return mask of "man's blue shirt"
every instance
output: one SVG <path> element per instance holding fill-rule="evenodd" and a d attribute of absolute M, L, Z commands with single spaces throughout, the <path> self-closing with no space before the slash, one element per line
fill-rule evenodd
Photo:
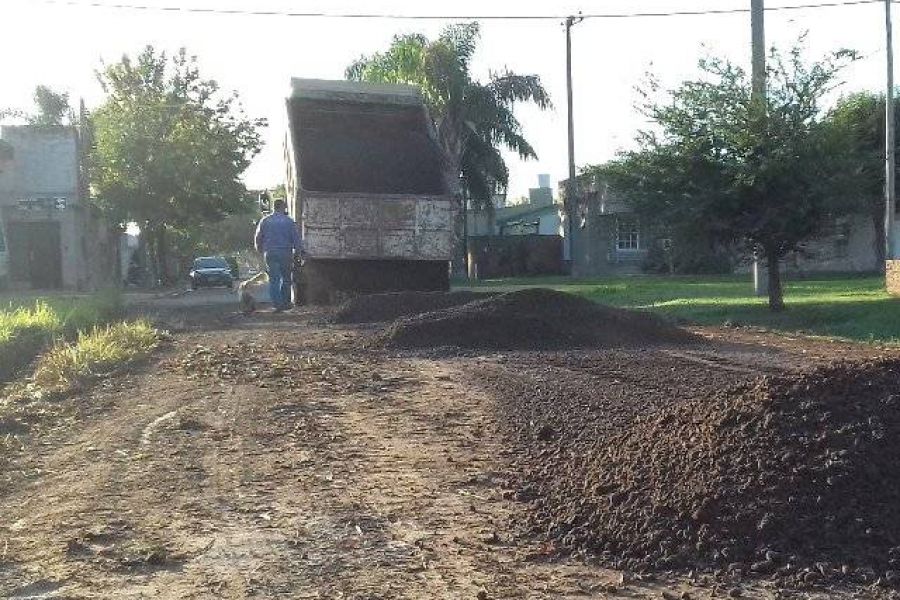
<path fill-rule="evenodd" d="M 263 218 L 258 225 L 255 237 L 255 247 L 261 252 L 302 250 L 302 244 L 296 222 L 283 212 L 276 212 Z"/>

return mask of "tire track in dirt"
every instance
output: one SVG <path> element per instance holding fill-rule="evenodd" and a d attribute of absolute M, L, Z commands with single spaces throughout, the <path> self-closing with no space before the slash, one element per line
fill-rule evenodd
<path fill-rule="evenodd" d="M 465 476 L 431 473 L 433 464 L 455 454 L 464 474 L 473 472 L 474 442 L 468 438 L 456 444 L 457 429 L 471 427 L 466 418 L 434 427 L 452 410 L 444 408 L 446 375 L 438 374 L 442 387 L 423 394 L 420 365 L 392 364 L 365 370 L 362 375 L 377 383 L 370 392 L 334 394 L 312 388 L 301 390 L 189 378 L 165 368 L 165 359 L 106 395 L 110 410 L 42 440 L 29 460 L 42 474 L 26 488 L 16 489 L 5 513 L 16 526 L 0 529 L 10 541 L 10 567 L 1 572 L 0 593 L 13 594 L 48 586 L 58 593 L 127 597 L 246 597 L 256 593 L 301 597 L 360 597 L 373 594 L 425 597 L 471 597 L 491 578 L 476 566 L 480 559 L 456 560 L 445 568 L 429 539 L 457 539 L 457 549 L 469 543 L 462 517 L 479 524 L 483 521 L 466 490 Z M 203 336 L 186 336 L 174 354 L 210 339 Z M 256 338 L 244 332 L 218 339 L 217 343 Z M 444 451 L 434 446 L 434 429 L 443 429 Z M 433 403 L 434 413 L 420 414 L 418 404 Z M 38 492 L 45 501 L 35 505 Z"/>

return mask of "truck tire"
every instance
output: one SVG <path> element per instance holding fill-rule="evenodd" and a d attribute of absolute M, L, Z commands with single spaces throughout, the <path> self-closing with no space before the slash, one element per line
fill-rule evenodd
<path fill-rule="evenodd" d="M 304 265 L 299 278 L 300 295 L 301 295 L 305 304 L 322 305 L 329 304 L 333 296 L 333 286 L 331 281 L 329 264 L 317 261 L 308 260 Z"/>

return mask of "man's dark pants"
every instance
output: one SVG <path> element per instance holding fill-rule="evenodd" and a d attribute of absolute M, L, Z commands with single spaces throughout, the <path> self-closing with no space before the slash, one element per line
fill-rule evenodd
<path fill-rule="evenodd" d="M 292 282 L 292 252 L 288 250 L 271 250 L 264 253 L 269 279 L 270 298 L 274 307 L 283 309 L 290 307 Z"/>

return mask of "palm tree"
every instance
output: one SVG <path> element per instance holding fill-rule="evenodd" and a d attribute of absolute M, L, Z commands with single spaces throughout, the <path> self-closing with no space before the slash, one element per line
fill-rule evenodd
<path fill-rule="evenodd" d="M 521 102 L 532 102 L 543 110 L 552 107 L 549 95 L 536 75 L 519 75 L 507 70 L 490 73 L 488 81 L 483 83 L 473 77 L 470 64 L 480 35 L 477 22 L 448 26 L 434 42 L 419 34 L 397 35 L 387 51 L 360 58 L 346 70 L 346 77 L 351 80 L 384 83 L 399 83 L 415 85 L 421 89 L 435 129 L 442 157 L 446 188 L 457 199 L 461 198 L 460 177 L 465 180 L 469 197 L 476 206 L 492 211 L 493 190 L 508 183 L 508 170 L 499 149 L 506 148 L 516 153 L 523 159 L 537 158 L 536 152 L 523 135 L 521 125 L 513 113 L 514 104 Z"/>

